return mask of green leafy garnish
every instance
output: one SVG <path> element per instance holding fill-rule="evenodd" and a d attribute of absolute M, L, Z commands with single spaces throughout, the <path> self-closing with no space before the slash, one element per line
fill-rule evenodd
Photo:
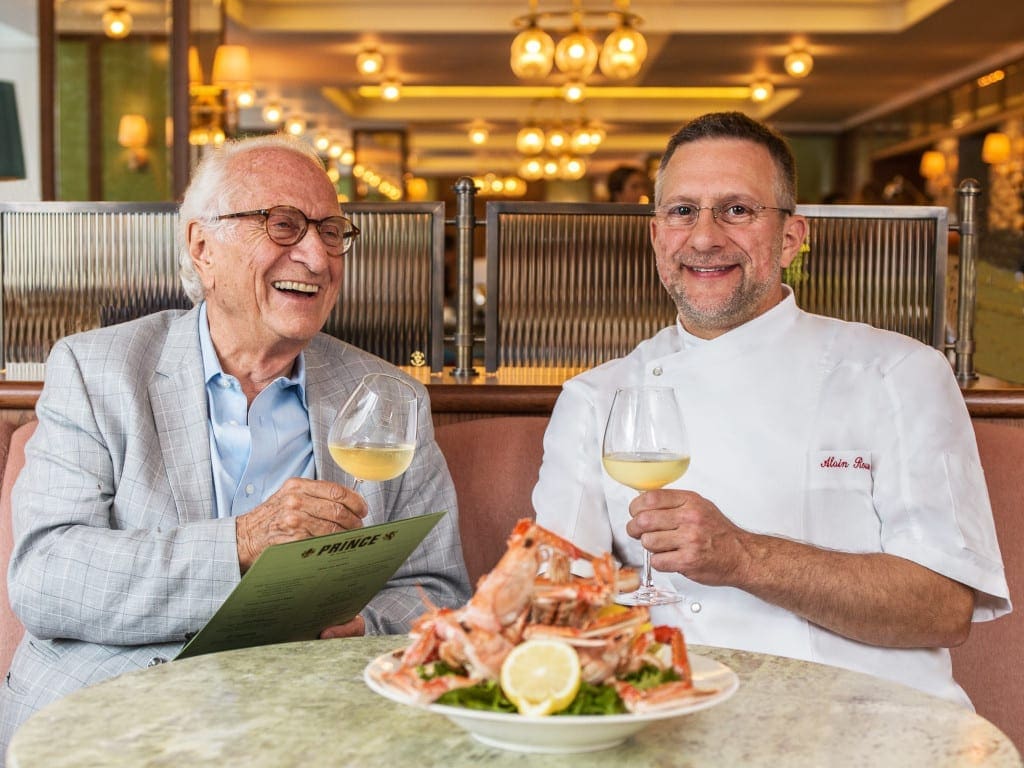
<path fill-rule="evenodd" d="M 449 691 L 441 695 L 435 703 L 480 710 L 516 713 L 518 708 L 504 695 L 497 681 L 485 681 L 474 685 Z"/>
<path fill-rule="evenodd" d="M 682 679 L 680 675 L 672 668 L 660 669 L 652 665 L 647 664 L 637 671 L 624 676 L 622 679 L 631 684 L 637 689 L 644 690 L 655 687 L 664 683 L 678 681 Z"/>

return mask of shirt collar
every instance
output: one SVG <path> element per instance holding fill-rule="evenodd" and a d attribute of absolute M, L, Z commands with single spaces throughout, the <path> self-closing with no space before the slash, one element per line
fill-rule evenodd
<path fill-rule="evenodd" d="M 223 369 L 213 344 L 208 322 L 206 301 L 203 301 L 200 307 L 200 313 L 198 325 L 200 346 L 203 363 L 204 382 L 208 385 L 222 377 L 228 376 Z M 306 396 L 306 367 L 304 359 L 304 353 L 300 352 L 296 360 L 293 374 L 289 377 L 279 377 L 276 381 L 283 381 L 282 386 L 296 386 L 301 401 L 304 407 L 308 408 Z"/>
<path fill-rule="evenodd" d="M 760 336 L 771 329 L 786 325 L 795 317 L 797 310 L 795 299 L 792 289 L 788 285 L 782 284 L 784 295 L 781 301 L 767 311 L 758 316 L 714 339 L 705 339 L 694 335 L 686 330 L 677 315 L 676 323 L 679 344 L 681 350 L 688 350 L 711 344 L 720 339 L 726 339 L 741 342 L 753 335 Z"/>

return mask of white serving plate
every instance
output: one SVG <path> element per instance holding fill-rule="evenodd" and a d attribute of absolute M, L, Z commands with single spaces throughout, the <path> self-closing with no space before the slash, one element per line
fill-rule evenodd
<path fill-rule="evenodd" d="M 715 689 L 714 693 L 682 702 L 677 706 L 653 712 L 612 715 L 596 715 L 527 717 L 517 714 L 483 711 L 436 704 L 421 704 L 412 699 L 408 694 L 387 682 L 384 676 L 398 667 L 398 658 L 394 652 L 378 656 L 364 669 L 364 680 L 373 691 L 393 701 L 443 715 L 484 744 L 508 750 L 539 753 L 572 753 L 602 750 L 615 747 L 653 722 L 674 718 L 710 708 L 729 699 L 739 686 L 738 677 L 728 666 L 706 657 L 691 653 L 689 659 L 696 688 Z"/>

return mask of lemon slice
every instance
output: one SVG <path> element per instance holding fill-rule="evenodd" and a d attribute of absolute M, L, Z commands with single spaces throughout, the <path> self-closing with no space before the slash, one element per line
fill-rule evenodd
<path fill-rule="evenodd" d="M 521 714 L 529 716 L 543 716 L 559 712 L 567 707 L 575 698 L 581 683 L 580 661 L 577 653 L 573 647 L 564 641 L 551 639 L 536 639 L 525 641 L 513 649 L 503 662 L 500 673 L 500 685 L 505 694 Z"/>

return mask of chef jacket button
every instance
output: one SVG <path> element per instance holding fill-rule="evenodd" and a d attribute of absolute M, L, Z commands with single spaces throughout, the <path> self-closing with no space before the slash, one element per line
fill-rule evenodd
<path fill-rule="evenodd" d="M 653 368 L 652 373 L 654 376 L 661 376 L 663 372 L 663 369 L 659 366 L 657 366 Z"/>
<path fill-rule="evenodd" d="M 702 606 L 700 602 L 694 601 L 689 606 L 692 613 L 698 613 L 702 610 Z"/>
<path fill-rule="evenodd" d="M 161 657 L 153 657 L 148 663 L 147 667 L 154 667 L 166 663 L 168 659 Z"/>

